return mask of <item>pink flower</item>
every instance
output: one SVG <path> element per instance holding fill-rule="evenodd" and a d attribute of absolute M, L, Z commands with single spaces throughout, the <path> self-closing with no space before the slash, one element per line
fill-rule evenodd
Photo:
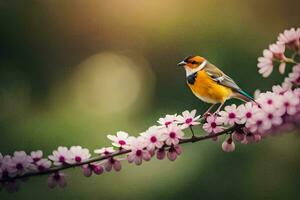
<path fill-rule="evenodd" d="M 200 123 L 199 121 L 200 115 L 196 116 L 196 110 L 192 110 L 191 112 L 187 111 L 182 112 L 182 116 L 178 116 L 177 119 L 179 124 L 181 124 L 181 129 L 183 129 L 187 128 L 191 126 L 199 125 Z"/>
<path fill-rule="evenodd" d="M 280 108 L 282 104 L 282 96 L 275 93 L 269 92 L 265 92 L 267 93 L 262 93 L 258 99 L 256 100 L 260 105 L 263 109 L 267 109 L 271 110 L 275 108 Z"/>
<path fill-rule="evenodd" d="M 164 149 L 165 148 L 161 148 L 157 150 L 156 157 L 158 160 L 163 160 L 165 157 L 166 153 Z"/>
<path fill-rule="evenodd" d="M 93 163 L 92 165 L 91 163 L 92 171 L 97 175 L 99 175 L 103 173 L 104 171 L 104 169 L 102 165 L 97 163 Z"/>
<path fill-rule="evenodd" d="M 10 172 L 12 174 L 16 174 L 17 171 L 16 168 L 13 168 L 12 159 L 10 155 L 5 155 L 5 156 L 1 158 L 1 168 L 0 166 L 1 172 L 1 179 L 2 177 L 6 177 L 10 176 Z"/>
<path fill-rule="evenodd" d="M 33 162 L 36 162 L 40 160 L 40 158 L 41 160 L 43 156 L 43 152 L 40 150 L 36 151 L 32 151 L 31 154 L 30 153 L 32 160 L 33 158 Z"/>
<path fill-rule="evenodd" d="M 65 164 L 71 160 L 72 159 L 71 155 L 72 156 L 70 152 L 67 147 L 63 147 L 59 146 L 57 150 L 53 151 L 53 154 L 47 157 L 54 162 L 53 164 L 57 166 L 59 166 L 63 164 Z"/>
<path fill-rule="evenodd" d="M 287 91 L 291 89 L 290 85 L 286 84 L 281 86 L 279 85 L 272 86 L 272 91 L 276 94 L 282 95 Z"/>
<path fill-rule="evenodd" d="M 48 187 L 52 189 L 53 188 L 57 186 L 57 185 L 63 188 L 64 187 L 66 186 L 65 174 L 64 174 L 60 172 L 56 172 L 56 173 L 50 175 L 48 179 Z"/>
<path fill-rule="evenodd" d="M 32 163 L 33 161 L 31 157 L 27 155 L 24 151 L 17 151 L 13 153 L 15 154 L 14 155 L 11 159 L 11 167 L 16 170 L 11 171 L 9 175 L 13 177 L 17 175 L 24 175 L 24 174 L 32 169 Z"/>
<path fill-rule="evenodd" d="M 285 56 L 284 55 L 285 50 L 285 46 L 281 44 L 272 44 L 269 46 L 269 50 L 273 53 L 273 56 L 279 60 L 284 60 Z"/>
<path fill-rule="evenodd" d="M 117 170 L 117 172 L 121 170 L 121 164 L 120 160 L 119 160 L 116 158 L 111 158 L 107 159 L 104 163 L 104 167 L 107 172 L 111 171 L 112 169 L 113 168 L 116 172 Z"/>
<path fill-rule="evenodd" d="M 118 131 L 120 132 L 117 132 L 117 136 L 113 135 L 108 135 L 107 138 L 114 142 L 111 144 L 116 147 L 118 147 L 122 149 L 128 149 L 126 150 L 130 149 L 130 147 L 128 143 L 129 143 L 130 138 L 128 134 L 128 133 L 122 131 Z"/>
<path fill-rule="evenodd" d="M 237 107 L 234 103 L 233 105 L 227 106 L 225 107 L 225 111 L 223 111 L 219 112 L 220 117 L 218 118 L 226 125 L 234 125 L 236 123 L 240 123 L 240 121 L 238 117 L 239 113 L 238 112 Z"/>
<path fill-rule="evenodd" d="M 215 115 L 211 115 L 207 117 L 206 122 L 203 126 L 203 129 L 208 133 L 218 133 L 222 131 L 223 129 L 224 128 L 219 125 L 222 125 L 222 122 L 219 117 L 213 116 Z"/>
<path fill-rule="evenodd" d="M 82 166 L 82 171 L 84 176 L 86 177 L 90 177 L 91 176 L 93 172 L 91 166 L 87 164 L 86 164 Z"/>
<path fill-rule="evenodd" d="M 90 154 L 88 149 L 84 148 L 83 148 L 80 146 L 72 146 L 70 149 L 70 158 L 72 158 L 67 161 L 69 164 L 76 163 L 80 163 L 87 160 L 91 157 L 91 154 Z"/>
<path fill-rule="evenodd" d="M 258 62 L 259 73 L 263 75 L 262 76 L 266 78 L 267 77 L 272 73 L 273 69 L 273 54 L 270 50 L 266 49 L 263 52 L 263 57 L 259 57 L 258 60 L 259 64 Z"/>
<path fill-rule="evenodd" d="M 290 73 L 287 81 L 288 81 L 294 84 L 300 85 L 300 64 L 298 64 L 293 67 L 293 71 Z"/>
<path fill-rule="evenodd" d="M 112 148 L 114 147 L 105 147 L 103 148 L 94 150 L 94 151 L 96 154 L 100 154 L 104 156 L 107 156 L 115 152 L 116 151 Z"/>
<path fill-rule="evenodd" d="M 300 28 L 294 29 L 296 28 L 291 28 L 290 30 L 286 30 L 282 33 L 280 33 L 278 37 L 278 41 L 277 43 L 282 45 L 286 45 L 293 49 L 297 49 L 299 47 L 300 33 Z"/>
<path fill-rule="evenodd" d="M 133 161 L 136 165 L 140 165 L 142 164 L 142 160 L 149 161 L 151 158 L 151 156 L 148 150 L 145 150 L 145 148 L 147 144 L 143 138 L 135 138 L 131 143 L 131 151 L 128 155 L 127 160 L 128 158 L 129 163 L 133 163 Z"/>
<path fill-rule="evenodd" d="M 146 148 L 147 148 L 148 151 L 152 151 L 156 149 L 157 148 L 161 148 L 164 144 L 164 139 L 162 135 L 162 130 L 160 129 L 156 126 L 151 126 L 146 132 L 142 133 L 141 134 L 141 138 L 142 136 L 145 140 L 147 144 Z"/>
<path fill-rule="evenodd" d="M 85 177 L 89 177 L 91 176 L 93 172 L 97 175 L 99 175 L 103 173 L 104 171 L 104 169 L 102 165 L 97 163 L 93 163 L 91 164 L 86 164 L 82 166 L 82 170 Z"/>
<path fill-rule="evenodd" d="M 262 133 L 270 129 L 271 127 L 271 123 L 267 120 L 268 116 L 267 115 L 264 111 L 259 111 L 261 112 L 257 112 L 253 117 L 253 118 L 247 121 L 245 126 L 249 129 L 250 132 L 255 133 L 257 132 Z"/>
<path fill-rule="evenodd" d="M 230 138 L 226 140 L 222 143 L 222 148 L 224 152 L 233 152 L 235 149 L 235 145 L 232 139 L 233 138 Z"/>
<path fill-rule="evenodd" d="M 246 104 L 242 104 L 237 108 L 238 112 L 238 116 L 240 120 L 241 125 L 242 124 L 246 123 L 246 121 L 252 118 L 254 114 L 258 112 L 259 110 L 258 106 L 254 104 L 251 102 L 247 102 Z"/>
<path fill-rule="evenodd" d="M 182 149 L 181 146 L 178 145 L 174 146 L 172 145 L 168 151 L 167 154 L 168 159 L 171 161 L 175 161 L 177 157 L 178 156 L 182 153 Z"/>
<path fill-rule="evenodd" d="M 268 126 L 277 125 L 277 126 L 282 124 L 283 120 L 282 117 L 284 113 L 284 110 L 282 109 L 280 109 L 267 107 L 265 108 L 263 108 L 263 110 L 266 114 L 266 118 L 264 122 L 265 124 L 269 123 L 270 124 L 265 126 Z"/>
<path fill-rule="evenodd" d="M 236 131 L 234 131 L 232 135 L 233 139 L 237 141 L 241 141 L 240 142 L 244 140 L 245 136 L 246 135 L 242 132 Z"/>
<path fill-rule="evenodd" d="M 157 121 L 160 125 L 160 127 L 168 127 L 170 125 L 175 123 L 176 124 L 178 119 L 177 114 L 173 114 L 175 115 L 167 115 L 163 118 L 159 118 L 159 120 Z"/>
<path fill-rule="evenodd" d="M 52 163 L 47 159 L 41 159 L 35 163 L 35 166 L 36 170 L 41 171 L 45 171 L 45 170 L 50 168 Z"/>
<path fill-rule="evenodd" d="M 166 144 L 170 146 L 171 145 L 177 145 L 179 143 L 179 139 L 182 139 L 184 135 L 184 134 L 178 125 L 174 124 L 172 124 L 163 130 L 164 131 L 162 136 Z"/>
<path fill-rule="evenodd" d="M 297 111 L 298 104 L 300 103 L 299 100 L 299 98 L 291 91 L 287 91 L 287 92 L 283 94 L 283 101 L 282 99 L 283 104 L 282 108 L 286 113 L 290 115 L 294 115 Z"/>

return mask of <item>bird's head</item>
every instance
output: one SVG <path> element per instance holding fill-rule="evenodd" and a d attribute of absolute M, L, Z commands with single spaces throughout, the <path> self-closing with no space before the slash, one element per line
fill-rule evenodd
<path fill-rule="evenodd" d="M 192 73 L 199 71 L 203 69 L 207 63 L 207 60 L 204 58 L 200 56 L 187 56 L 184 60 L 179 63 L 178 62 L 178 66 L 184 67 L 188 76 L 189 75 Z"/>

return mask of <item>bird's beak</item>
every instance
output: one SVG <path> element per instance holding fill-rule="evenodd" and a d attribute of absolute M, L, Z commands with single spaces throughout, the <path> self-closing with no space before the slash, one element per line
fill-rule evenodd
<path fill-rule="evenodd" d="M 178 63 L 177 66 L 185 66 L 187 63 L 184 61 L 182 61 Z"/>

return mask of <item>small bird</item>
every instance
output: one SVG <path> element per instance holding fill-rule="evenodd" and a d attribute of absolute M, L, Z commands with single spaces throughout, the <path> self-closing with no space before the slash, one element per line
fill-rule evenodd
<path fill-rule="evenodd" d="M 177 65 L 184 67 L 186 72 L 186 80 L 188 85 L 196 97 L 205 102 L 213 104 L 209 108 L 205 113 L 204 116 L 210 113 L 211 109 L 217 104 L 220 103 L 220 105 L 214 114 L 218 113 L 226 101 L 227 100 L 232 98 L 236 98 L 240 99 L 244 101 L 255 101 L 250 95 L 245 92 L 228 76 L 218 68 L 214 65 L 204 58 L 200 56 L 188 56 L 182 61 Z"/>

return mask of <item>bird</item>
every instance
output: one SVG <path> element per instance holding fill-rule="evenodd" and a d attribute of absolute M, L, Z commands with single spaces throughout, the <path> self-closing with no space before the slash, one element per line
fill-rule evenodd
<path fill-rule="evenodd" d="M 188 56 L 182 61 L 177 64 L 179 66 L 185 68 L 186 74 L 186 80 L 187 84 L 195 96 L 204 102 L 212 104 L 204 114 L 204 116 L 209 115 L 211 110 L 217 104 L 221 104 L 213 114 L 218 114 L 226 101 L 232 98 L 236 98 L 246 102 L 251 101 L 256 102 L 249 94 L 244 91 L 236 84 L 234 80 L 227 75 L 221 70 L 213 64 L 203 57 L 197 55 L 195 56 Z"/>

